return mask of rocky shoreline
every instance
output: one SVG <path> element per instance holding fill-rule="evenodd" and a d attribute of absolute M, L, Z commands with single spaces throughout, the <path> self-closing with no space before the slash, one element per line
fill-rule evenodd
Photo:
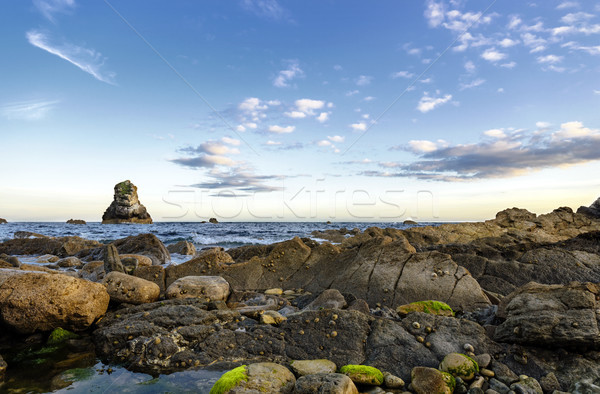
<path fill-rule="evenodd" d="M 86 339 L 104 361 L 155 375 L 195 368 L 234 369 L 215 385 L 214 392 L 265 390 L 272 392 L 307 392 L 350 393 L 356 392 L 471 393 L 585 393 L 600 389 L 600 199 L 590 206 L 574 211 L 564 207 L 539 216 L 516 207 L 499 212 L 494 220 L 407 229 L 328 230 L 313 235 L 331 242 L 296 237 L 276 244 L 197 250 L 186 242 L 166 246 L 152 234 L 127 237 L 107 245 L 77 237 L 46 237 L 40 234 L 19 234 L 0 245 L 0 343 L 45 342 L 51 333 L 60 328 Z M 190 260 L 178 265 L 169 265 L 170 253 L 189 254 Z M 22 264 L 16 256 L 36 255 L 44 265 Z M 0 382 L 11 361 L 8 357 L 0 358 Z"/>

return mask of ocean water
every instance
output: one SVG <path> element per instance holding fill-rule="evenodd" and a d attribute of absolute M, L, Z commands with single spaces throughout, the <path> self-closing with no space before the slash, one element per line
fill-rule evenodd
<path fill-rule="evenodd" d="M 269 244 L 297 237 L 310 237 L 311 231 L 344 228 L 350 229 L 358 228 L 362 231 L 373 226 L 384 228 L 388 227 L 402 229 L 413 227 L 399 222 L 338 222 L 330 224 L 315 222 L 231 222 L 214 224 L 210 223 L 184 222 L 161 222 L 148 225 L 136 224 L 103 224 L 95 222 L 84 225 L 76 225 L 52 222 L 16 222 L 0 225 L 0 242 L 12 239 L 16 231 L 28 231 L 54 237 L 61 236 L 77 236 L 106 243 L 132 235 L 151 233 L 157 236 L 163 243 L 168 244 L 183 240 L 191 241 L 198 249 L 213 246 L 220 246 L 226 249 L 251 244 Z M 419 223 L 418 226 L 431 225 L 436 223 Z"/>

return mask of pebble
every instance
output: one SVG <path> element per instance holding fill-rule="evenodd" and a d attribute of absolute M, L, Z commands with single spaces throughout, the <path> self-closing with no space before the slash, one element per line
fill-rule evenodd
<path fill-rule="evenodd" d="M 470 343 L 466 343 L 463 345 L 463 349 L 467 352 L 469 352 L 474 353 L 475 349 L 474 349 L 473 345 L 469 344 Z"/>
<path fill-rule="evenodd" d="M 492 371 L 488 369 L 484 368 L 480 368 L 480 373 L 482 376 L 489 377 L 494 377 L 495 375 L 496 374 Z"/>
<path fill-rule="evenodd" d="M 478 364 L 480 368 L 487 368 L 490 364 L 491 360 L 491 356 L 487 353 L 482 353 L 484 354 L 477 355 L 473 358 Z"/>
<path fill-rule="evenodd" d="M 478 388 L 482 388 L 485 381 L 486 380 L 482 377 L 480 376 L 476 378 L 475 379 L 471 384 L 469 388 L 469 389 Z"/>
<path fill-rule="evenodd" d="M 415 322 L 412 323 L 412 327 L 415 329 L 419 329 L 420 327 L 420 323 L 415 321 Z"/>

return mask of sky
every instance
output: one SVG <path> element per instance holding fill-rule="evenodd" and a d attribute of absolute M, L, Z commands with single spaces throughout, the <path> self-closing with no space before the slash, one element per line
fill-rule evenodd
<path fill-rule="evenodd" d="M 138 188 L 139 197 L 155 221 L 202 221 L 214 216 L 223 221 L 454 221 L 491 219 L 502 209 L 517 206 L 541 214 L 562 206 L 590 205 L 600 194 L 600 1 L 400 0 L 365 1 L 189 0 L 172 1 L 124 0 L 8 0 L 0 3 L 0 35 L 2 54 L 0 64 L 0 216 L 10 221 L 63 221 L 71 217 L 97 222 L 112 200 L 113 185 L 129 178 Z"/>

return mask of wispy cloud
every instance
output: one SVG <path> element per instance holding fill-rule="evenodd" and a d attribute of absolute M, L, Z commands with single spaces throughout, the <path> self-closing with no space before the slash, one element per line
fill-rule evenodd
<path fill-rule="evenodd" d="M 284 179 L 282 176 L 274 175 L 256 175 L 252 169 L 245 166 L 239 166 L 224 170 L 214 168 L 206 173 L 207 181 L 191 185 L 190 187 L 213 190 L 248 193 L 280 191 L 284 188 L 267 185 L 265 182 Z"/>
<path fill-rule="evenodd" d="M 295 126 L 285 126 L 285 127 L 277 125 L 272 125 L 268 127 L 268 131 L 272 133 L 281 134 L 291 133 L 295 130 Z"/>
<path fill-rule="evenodd" d="M 361 86 L 365 86 L 370 84 L 373 79 L 373 77 L 372 76 L 360 75 L 355 81 L 356 85 Z"/>
<path fill-rule="evenodd" d="M 479 78 L 472 81 L 473 82 L 465 83 L 461 83 L 459 88 L 460 90 L 464 90 L 474 88 L 479 86 L 485 83 L 487 81 L 484 79 Z"/>
<path fill-rule="evenodd" d="M 486 50 L 481 54 L 482 58 L 493 63 L 497 62 L 506 58 L 507 56 L 506 54 L 496 50 L 495 48 L 490 48 Z"/>
<path fill-rule="evenodd" d="M 388 170 L 382 171 L 364 171 L 361 175 L 392 177 L 412 177 L 426 180 L 449 181 L 462 181 L 482 179 L 512 177 L 547 168 L 554 168 L 600 160 L 600 130 L 587 128 L 581 122 L 573 121 L 561 124 L 560 128 L 552 132 L 526 132 L 520 130 L 507 133 L 502 129 L 487 130 L 484 134 L 485 138 L 479 143 L 442 146 L 437 142 L 423 141 L 414 141 L 404 149 L 420 155 L 419 160 L 412 163 L 379 163 Z M 546 122 L 541 125 L 550 127 Z M 394 171 L 390 172 L 391 167 Z"/>
<path fill-rule="evenodd" d="M 391 74 L 391 78 L 395 79 L 400 78 L 404 78 L 409 79 L 414 77 L 414 73 L 412 73 L 408 71 L 399 71 Z"/>
<path fill-rule="evenodd" d="M 242 7 L 247 10 L 260 17 L 277 21 L 287 19 L 289 18 L 289 12 L 280 5 L 277 0 L 242 0 Z"/>
<path fill-rule="evenodd" d="M 195 147 L 190 146 L 180 149 L 179 152 L 192 156 L 190 157 L 184 157 L 170 160 L 171 162 L 185 167 L 197 169 L 202 168 L 212 168 L 216 166 L 232 167 L 240 164 L 227 155 L 235 155 L 240 153 L 239 149 L 234 147 L 241 145 L 239 140 L 227 137 L 224 137 L 219 141 L 212 140 L 206 141 Z"/>
<path fill-rule="evenodd" d="M 49 20 L 54 23 L 56 22 L 55 18 L 55 14 L 60 13 L 67 13 L 72 10 L 75 6 L 75 0 L 34 0 L 33 3 L 34 5 L 43 16 Z"/>
<path fill-rule="evenodd" d="M 296 78 L 304 76 L 303 70 L 301 69 L 297 60 L 290 60 L 287 68 L 280 71 L 273 81 L 273 86 L 282 88 L 290 86 L 290 81 Z"/>
<path fill-rule="evenodd" d="M 425 93 L 420 100 L 417 107 L 418 110 L 423 113 L 426 113 L 434 109 L 439 106 L 444 104 L 448 102 L 452 99 L 452 95 L 448 94 L 438 97 L 433 97 L 428 95 L 430 94 Z"/>
<path fill-rule="evenodd" d="M 31 30 L 25 34 L 30 44 L 46 51 L 67 61 L 101 81 L 107 83 L 115 85 L 115 73 L 102 70 L 106 59 L 100 53 L 93 50 L 67 43 L 57 44 L 52 43 L 50 39 L 46 34 L 36 30 Z"/>
<path fill-rule="evenodd" d="M 0 114 L 7 119 L 28 120 L 39 120 L 44 118 L 60 101 L 39 100 L 41 101 L 29 101 L 8 103 L 0 106 Z"/>

